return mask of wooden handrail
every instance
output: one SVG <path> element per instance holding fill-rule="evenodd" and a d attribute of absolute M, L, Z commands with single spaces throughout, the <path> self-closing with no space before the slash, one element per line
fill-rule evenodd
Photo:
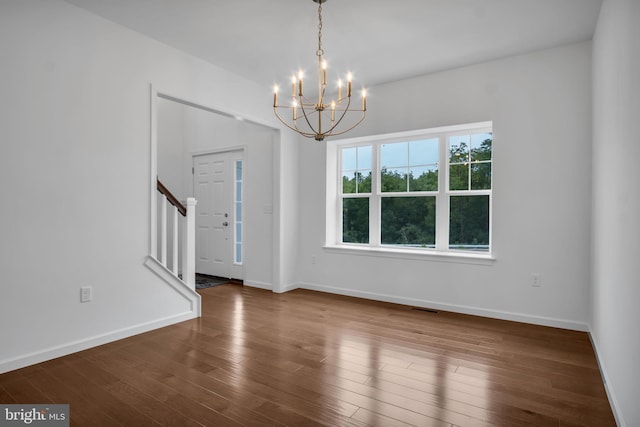
<path fill-rule="evenodd" d="M 183 217 L 186 216 L 187 210 L 185 206 L 161 183 L 159 179 L 157 179 L 157 189 L 160 193 L 165 195 L 170 203 L 175 206 L 178 211 Z"/>

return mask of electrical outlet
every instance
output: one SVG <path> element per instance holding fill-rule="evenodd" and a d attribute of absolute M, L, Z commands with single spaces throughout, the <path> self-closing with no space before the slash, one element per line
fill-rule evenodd
<path fill-rule="evenodd" d="M 531 276 L 531 286 L 534 287 L 540 287 L 542 286 L 541 281 L 541 277 L 539 273 L 532 273 Z"/>
<path fill-rule="evenodd" d="M 316 264 L 316 255 L 312 255 L 311 260 L 312 264 Z"/>
<path fill-rule="evenodd" d="M 83 303 L 90 302 L 92 299 L 92 288 L 90 287 L 81 287 L 80 290 L 81 302 Z"/>

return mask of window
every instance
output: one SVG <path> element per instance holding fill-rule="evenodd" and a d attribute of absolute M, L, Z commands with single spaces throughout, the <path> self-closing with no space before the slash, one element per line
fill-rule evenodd
<path fill-rule="evenodd" d="M 491 188 L 492 145 L 492 132 L 479 132 L 461 135 L 453 135 L 448 138 L 448 153 L 449 171 L 448 175 L 449 189 L 449 249 L 455 250 L 460 249 L 484 251 L 489 251 L 489 230 L 490 226 L 489 215 Z"/>
<path fill-rule="evenodd" d="M 234 264 L 243 264 L 243 240 L 242 236 L 243 226 L 242 208 L 243 198 L 243 160 L 235 160 L 234 177 L 235 186 L 234 193 L 234 210 L 235 208 L 234 216 L 234 241 L 235 245 L 234 250 Z"/>
<path fill-rule="evenodd" d="M 369 198 L 371 194 L 372 172 L 372 146 L 362 146 L 360 147 L 350 147 L 342 149 L 342 190 L 343 196 L 342 223 L 342 241 L 348 243 L 369 243 Z"/>
<path fill-rule="evenodd" d="M 492 146 L 493 137 L 490 123 L 475 124 L 342 141 L 335 143 L 336 164 L 338 169 L 336 214 L 336 244 L 355 247 L 397 250 L 419 250 L 454 253 L 458 252 L 491 253 Z"/>

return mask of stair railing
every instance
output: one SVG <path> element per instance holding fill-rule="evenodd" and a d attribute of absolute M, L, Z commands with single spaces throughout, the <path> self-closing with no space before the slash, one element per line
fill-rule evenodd
<path fill-rule="evenodd" d="M 195 208 L 197 201 L 193 198 L 188 198 L 185 205 L 178 200 L 158 179 L 157 181 L 157 189 L 160 194 L 158 212 L 159 218 L 158 225 L 159 241 L 158 261 L 177 277 L 181 276 L 183 283 L 195 290 Z M 181 248 L 182 257 L 179 261 L 179 252 Z M 178 248 L 182 242 L 182 247 Z"/>

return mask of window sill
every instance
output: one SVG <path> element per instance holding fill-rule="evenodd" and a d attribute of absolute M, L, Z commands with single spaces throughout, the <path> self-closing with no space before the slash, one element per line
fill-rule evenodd
<path fill-rule="evenodd" d="M 384 258 L 391 258 L 409 260 L 444 262 L 467 264 L 484 265 L 492 265 L 497 260 L 490 254 L 483 253 L 459 252 L 444 252 L 432 250 L 409 249 L 405 248 L 375 247 L 354 245 L 326 245 L 322 248 L 328 253 L 343 254 Z"/>

